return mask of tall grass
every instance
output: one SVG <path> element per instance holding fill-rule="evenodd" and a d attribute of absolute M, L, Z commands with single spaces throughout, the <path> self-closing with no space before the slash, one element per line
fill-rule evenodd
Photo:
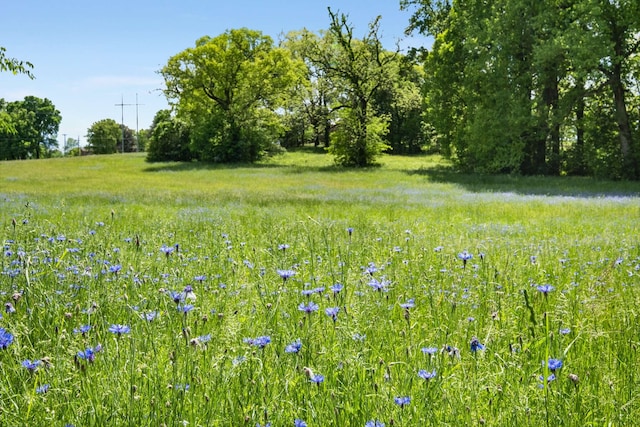
<path fill-rule="evenodd" d="M 637 361 L 640 332 L 637 314 L 640 265 L 639 232 L 640 204 L 637 185 L 585 180 L 461 176 L 450 171 L 441 159 L 429 157 L 384 158 L 381 167 L 359 170 L 337 169 L 324 155 L 292 153 L 254 166 L 217 167 L 198 164 L 146 164 L 140 155 L 0 163 L 0 238 L 5 244 L 0 259 L 0 290 L 5 309 L 0 320 L 6 338 L 0 352 L 0 425 L 123 425 L 282 426 L 306 423 L 310 426 L 422 425 L 634 425 L 640 413 Z"/>

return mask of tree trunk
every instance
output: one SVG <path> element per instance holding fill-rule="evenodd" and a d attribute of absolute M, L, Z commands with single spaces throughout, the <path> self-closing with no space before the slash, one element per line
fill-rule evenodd
<path fill-rule="evenodd" d="M 621 77 L 621 68 L 620 64 L 616 64 L 613 68 L 613 73 L 610 79 L 610 83 L 614 98 L 615 112 L 618 129 L 621 156 L 623 169 L 622 173 L 625 178 L 634 178 L 637 176 L 636 165 L 633 159 L 634 157 L 631 149 L 632 145 L 632 135 L 628 112 L 626 107 L 625 90 Z"/>

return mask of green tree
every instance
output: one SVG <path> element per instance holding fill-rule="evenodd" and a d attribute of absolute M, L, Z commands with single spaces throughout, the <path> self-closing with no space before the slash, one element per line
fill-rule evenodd
<path fill-rule="evenodd" d="M 292 59 L 290 53 L 286 49 L 275 47 L 271 38 L 259 32 L 243 28 L 228 31 L 214 38 L 204 36 L 198 40 L 195 47 L 187 49 L 171 58 L 161 71 L 166 83 L 165 94 L 177 111 L 177 117 L 185 121 L 191 130 L 192 151 L 202 160 L 222 162 L 252 162 L 257 160 L 272 148 L 284 130 L 275 111 L 282 106 L 284 94 L 289 86 L 299 77 L 301 65 Z"/>
<path fill-rule="evenodd" d="M 95 154 L 112 154 L 118 152 L 118 145 L 121 143 L 122 133 L 121 125 L 112 119 L 103 119 L 92 124 L 87 133 L 88 148 Z"/>
<path fill-rule="evenodd" d="M 51 155 L 57 146 L 56 137 L 61 119 L 61 115 L 50 100 L 27 96 L 23 101 L 5 102 L 0 102 L 0 114 L 5 124 L 0 131 L 0 142 L 2 146 L 0 158 L 7 159 L 18 159 L 47 157 Z"/>
<path fill-rule="evenodd" d="M 170 110 L 160 110 L 155 116 L 150 131 L 149 145 L 147 149 L 147 161 L 151 162 L 164 161 L 190 161 L 193 157 L 189 145 L 190 137 L 188 128 L 185 123 L 172 116 Z"/>
<path fill-rule="evenodd" d="M 334 155 L 337 163 L 350 166 L 366 166 L 372 164 L 381 153 L 389 147 L 385 142 L 384 137 L 388 131 L 389 117 L 376 114 L 373 103 L 377 94 L 390 82 L 392 70 L 397 57 L 396 53 L 383 50 L 379 37 L 379 28 L 380 16 L 370 24 L 368 33 L 362 40 L 354 38 L 353 27 L 348 21 L 347 15 L 334 13 L 329 7 L 330 24 L 329 31 L 325 33 L 323 42 L 312 44 L 313 48 L 309 50 L 309 59 L 317 68 L 321 69 L 328 80 L 340 95 L 336 125 L 336 131 L 332 136 L 329 152 Z"/>
<path fill-rule="evenodd" d="M 461 168 L 474 171 L 538 174 L 558 174 L 566 172 L 594 173 L 609 161 L 609 177 L 637 178 L 640 173 L 638 158 L 638 143 L 634 134 L 638 121 L 630 116 L 628 106 L 637 102 L 638 95 L 630 89 L 637 80 L 637 63 L 640 4 L 631 0 L 542 0 L 535 2 L 520 0 L 495 0 L 489 8 L 483 0 L 444 1 L 402 0 L 402 8 L 415 8 L 409 28 L 434 37 L 434 44 L 426 58 L 426 118 L 435 131 L 438 144 Z M 603 118 L 591 116 L 604 113 L 613 126 L 590 126 L 589 123 L 601 123 Z M 612 151 L 611 128 L 617 128 L 617 148 Z"/>

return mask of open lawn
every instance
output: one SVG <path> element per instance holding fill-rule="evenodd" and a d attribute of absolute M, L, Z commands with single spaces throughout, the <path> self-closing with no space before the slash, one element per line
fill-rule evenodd
<path fill-rule="evenodd" d="M 460 175 L 438 157 L 382 157 L 380 167 L 350 170 L 334 166 L 327 155 L 296 151 L 253 165 L 218 166 L 202 164 L 145 163 L 143 153 L 0 163 L 0 296 L 4 308 L 0 322 L 0 426 L 123 426 L 433 426 L 450 425 L 536 426 L 635 425 L 640 417 L 640 184 L 597 181 L 591 179 Z"/>

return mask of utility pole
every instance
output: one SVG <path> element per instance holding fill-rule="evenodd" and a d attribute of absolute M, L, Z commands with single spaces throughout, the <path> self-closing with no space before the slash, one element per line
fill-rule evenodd
<path fill-rule="evenodd" d="M 66 155 L 65 149 L 66 147 L 66 134 L 63 133 L 63 143 L 62 147 L 63 155 Z"/>
<path fill-rule="evenodd" d="M 115 104 L 115 106 L 120 106 L 121 108 L 121 124 L 122 144 L 122 152 L 124 155 L 124 106 L 130 106 L 134 104 L 125 104 L 123 101 L 123 96 L 122 94 L 121 103 L 119 104 Z"/>
<path fill-rule="evenodd" d="M 138 140 L 139 136 L 138 123 L 138 106 L 141 105 L 145 105 L 143 104 L 139 104 L 138 101 L 138 95 L 136 92 L 136 105 L 135 103 L 136 109 L 136 152 L 140 151 L 139 150 L 139 145 Z"/>

